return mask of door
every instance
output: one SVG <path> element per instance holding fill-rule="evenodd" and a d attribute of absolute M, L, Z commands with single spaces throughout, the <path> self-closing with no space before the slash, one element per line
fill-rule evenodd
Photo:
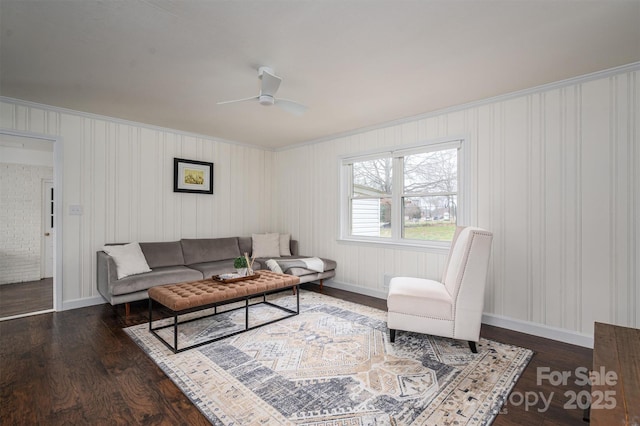
<path fill-rule="evenodd" d="M 43 180 L 43 207 L 42 211 L 43 217 L 43 243 L 42 266 L 42 278 L 46 278 L 53 277 L 54 251 L 54 234 L 55 230 L 54 205 L 54 195 L 53 180 Z"/>

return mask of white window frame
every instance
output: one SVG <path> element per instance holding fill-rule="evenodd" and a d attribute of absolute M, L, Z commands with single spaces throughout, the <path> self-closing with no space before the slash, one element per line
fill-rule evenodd
<path fill-rule="evenodd" d="M 404 156 L 412 154 L 453 148 L 458 147 L 458 160 L 457 225 L 464 225 L 468 223 L 469 216 L 469 170 L 470 166 L 467 154 L 466 137 L 450 137 L 395 147 L 391 149 L 385 149 L 369 151 L 358 154 L 339 157 L 338 165 L 339 169 L 340 200 L 339 205 L 339 232 L 338 241 L 363 245 L 379 246 L 403 248 L 413 248 L 437 252 L 448 252 L 451 243 L 447 241 L 434 241 L 407 239 L 402 238 L 402 207 L 401 203 L 404 187 L 404 173 L 400 173 Z M 355 236 L 350 235 L 350 224 L 351 220 L 350 207 L 352 168 L 352 163 L 390 156 L 393 161 L 391 226 L 392 237 Z"/>

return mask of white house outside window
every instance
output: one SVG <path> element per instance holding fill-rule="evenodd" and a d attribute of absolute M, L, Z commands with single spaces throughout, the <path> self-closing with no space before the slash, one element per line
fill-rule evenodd
<path fill-rule="evenodd" d="M 341 182 L 342 188 L 341 239 L 409 245 L 430 245 L 441 246 L 450 242 L 459 219 L 461 192 L 462 140 L 455 140 L 414 146 L 393 151 L 379 152 L 342 159 Z"/>

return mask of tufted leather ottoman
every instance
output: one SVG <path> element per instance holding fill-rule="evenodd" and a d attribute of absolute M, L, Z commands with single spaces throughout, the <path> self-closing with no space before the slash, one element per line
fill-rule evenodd
<path fill-rule="evenodd" d="M 252 279 L 230 283 L 222 283 L 211 279 L 152 287 L 148 290 L 149 298 L 149 330 L 175 353 L 206 344 L 238 333 L 233 333 L 183 348 L 178 349 L 178 325 L 182 324 L 178 320 L 178 316 L 187 313 L 245 300 L 246 319 L 245 332 L 258 326 L 248 327 L 249 307 L 262 302 L 278 308 L 290 314 L 282 318 L 259 325 L 260 326 L 299 314 L 299 293 L 297 289 L 300 279 L 295 276 L 275 273 L 270 271 L 256 271 L 257 277 Z M 296 311 L 277 305 L 266 300 L 266 295 L 286 290 L 293 288 L 296 292 L 297 306 Z M 162 305 L 171 311 L 174 319 L 173 324 L 153 328 L 152 314 L 154 301 Z M 174 341 L 172 346 L 155 331 L 169 327 L 174 327 Z M 263 296 L 263 301 L 250 305 L 248 300 L 257 296 Z M 217 315 L 217 309 L 214 314 L 209 316 Z"/>

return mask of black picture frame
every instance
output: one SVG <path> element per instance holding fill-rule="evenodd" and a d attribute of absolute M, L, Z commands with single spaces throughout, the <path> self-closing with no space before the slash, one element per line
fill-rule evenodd
<path fill-rule="evenodd" d="M 213 171 L 214 163 L 199 161 L 179 158 L 174 158 L 174 192 L 208 194 L 213 194 Z"/>

